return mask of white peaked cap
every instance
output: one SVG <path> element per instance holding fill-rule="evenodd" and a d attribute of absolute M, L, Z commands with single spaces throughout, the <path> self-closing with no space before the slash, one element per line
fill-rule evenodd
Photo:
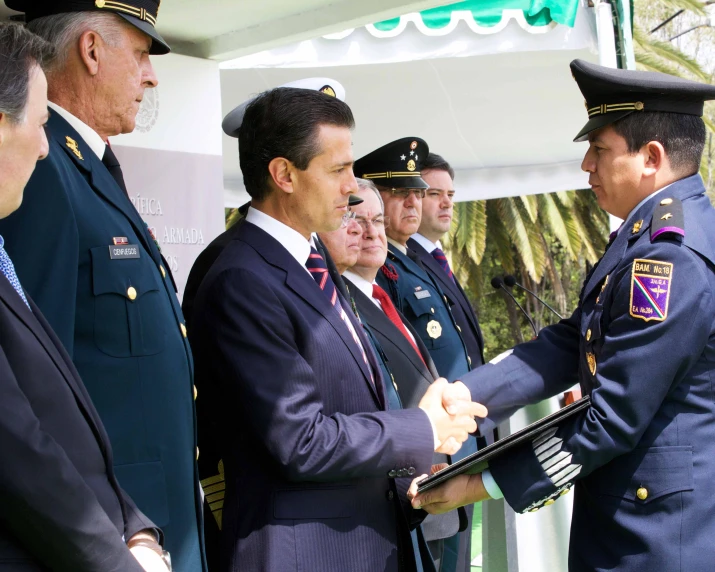
<path fill-rule="evenodd" d="M 345 101 L 345 89 L 339 82 L 333 79 L 324 77 L 316 77 L 297 80 L 277 87 L 284 88 L 289 88 L 310 89 L 322 92 L 337 98 L 342 101 Z M 247 106 L 258 96 L 254 95 L 239 105 L 226 115 L 222 123 L 222 129 L 228 136 L 237 138 Z"/>

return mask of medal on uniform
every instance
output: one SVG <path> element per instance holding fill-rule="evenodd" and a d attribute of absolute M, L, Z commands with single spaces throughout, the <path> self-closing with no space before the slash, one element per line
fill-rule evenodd
<path fill-rule="evenodd" d="M 433 339 L 437 339 L 441 336 L 442 332 L 442 327 L 440 323 L 436 320 L 431 320 L 427 325 L 426 330 L 429 336 Z"/>
<path fill-rule="evenodd" d="M 594 354 L 590 352 L 586 352 L 586 357 L 589 369 L 591 373 L 591 374 L 595 376 L 596 372 L 596 359 Z"/>
<path fill-rule="evenodd" d="M 667 317 L 670 287 L 673 269 L 673 264 L 659 261 L 643 259 L 634 259 L 632 267 L 630 301 L 630 307 L 629 312 L 632 317 L 646 321 L 664 321 Z"/>

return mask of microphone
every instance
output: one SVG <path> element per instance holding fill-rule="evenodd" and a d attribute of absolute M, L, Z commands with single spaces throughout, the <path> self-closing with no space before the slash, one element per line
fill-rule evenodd
<path fill-rule="evenodd" d="M 516 305 L 526 318 L 533 329 L 535 338 L 538 336 L 537 330 L 533 321 L 529 315 L 519 303 L 510 291 L 505 287 L 505 283 L 503 279 L 499 276 L 492 278 L 491 283 L 492 287 L 496 289 L 502 289 L 513 300 Z"/>
<path fill-rule="evenodd" d="M 563 316 L 559 314 L 556 310 L 538 296 L 532 291 L 526 288 L 517 282 L 515 277 L 511 275 L 505 275 L 503 280 L 505 285 L 509 287 L 516 286 L 522 290 L 530 294 L 537 300 L 547 308 L 560 319 L 563 319 Z"/>

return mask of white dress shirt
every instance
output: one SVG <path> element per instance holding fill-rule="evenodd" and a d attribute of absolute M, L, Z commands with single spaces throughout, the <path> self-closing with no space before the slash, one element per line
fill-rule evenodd
<path fill-rule="evenodd" d="M 419 233 L 417 233 L 410 237 L 420 244 L 425 250 L 431 254 L 436 248 L 442 249 L 440 240 L 435 243 L 430 240 Z"/>

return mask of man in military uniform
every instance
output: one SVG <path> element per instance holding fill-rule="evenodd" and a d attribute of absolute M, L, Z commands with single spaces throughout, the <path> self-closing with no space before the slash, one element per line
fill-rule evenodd
<path fill-rule="evenodd" d="M 50 117 L 47 127 L 50 155 L 38 165 L 29 182 L 21 209 L 0 223 L 0 232 L 6 239 L 19 276 L 76 364 L 108 433 L 113 448 L 116 477 L 145 514 L 164 530 L 167 549 L 171 552 L 175 570 L 193 572 L 203 569 L 201 538 L 201 500 L 196 461 L 197 456 L 191 352 L 171 275 L 151 234 L 127 196 L 119 164 L 107 143 L 108 137 L 132 131 L 144 90 L 158 84 L 148 55 L 168 53 L 169 48 L 154 28 L 159 0 L 126 0 L 122 3 L 87 0 L 5 1 L 9 8 L 24 11 L 29 28 L 53 44 L 60 55 L 48 72 Z"/>
<path fill-rule="evenodd" d="M 625 220 L 585 283 L 573 316 L 541 331 L 537 340 L 514 347 L 512 354 L 463 377 L 474 396 L 489 407 L 490 419 L 497 423 L 519 408 L 565 391 L 578 377 L 583 393 L 591 396 L 590 408 L 495 461 L 484 474 L 458 478 L 413 500 L 413 504 L 434 511 L 500 494 L 518 512 L 534 512 L 575 488 L 569 559 L 570 571 L 601 570 L 711 570 L 715 559 L 715 484 L 715 402 L 712 383 L 715 372 L 715 215 L 698 172 L 706 134 L 702 117 L 704 100 L 715 99 L 715 87 L 656 73 L 609 69 L 575 59 L 570 67 L 586 102 L 589 119 L 575 140 L 588 140 L 590 146 L 581 165 L 602 209 Z"/>
<path fill-rule="evenodd" d="M 470 370 L 470 358 L 447 299 L 437 282 L 427 271 L 416 253 L 407 247 L 408 240 L 419 228 L 422 212 L 422 201 L 429 186 L 421 177 L 421 163 L 429 153 L 428 144 L 418 137 L 406 137 L 387 144 L 356 161 L 354 167 L 356 177 L 370 180 L 377 186 L 384 203 L 384 213 L 391 221 L 386 231 L 388 246 L 387 260 L 376 280 L 378 285 L 389 294 L 396 307 L 412 325 L 429 352 L 439 375 L 453 381 Z M 464 534 L 445 539 L 440 533 L 433 537 L 426 530 L 426 536 L 440 571 L 469 571 L 470 555 L 471 518 Z M 458 460 L 476 451 L 476 438 L 470 437 L 452 460 Z"/>
<path fill-rule="evenodd" d="M 421 164 L 421 177 L 428 185 L 422 204 L 422 215 L 418 231 L 408 241 L 406 246 L 418 254 L 425 269 L 441 288 L 448 300 L 454 317 L 467 349 L 472 369 L 484 363 L 483 353 L 484 343 L 477 316 L 470 302 L 450 266 L 440 241 L 449 230 L 452 222 L 454 202 L 454 171 L 447 161 L 439 155 L 430 152 Z"/>

